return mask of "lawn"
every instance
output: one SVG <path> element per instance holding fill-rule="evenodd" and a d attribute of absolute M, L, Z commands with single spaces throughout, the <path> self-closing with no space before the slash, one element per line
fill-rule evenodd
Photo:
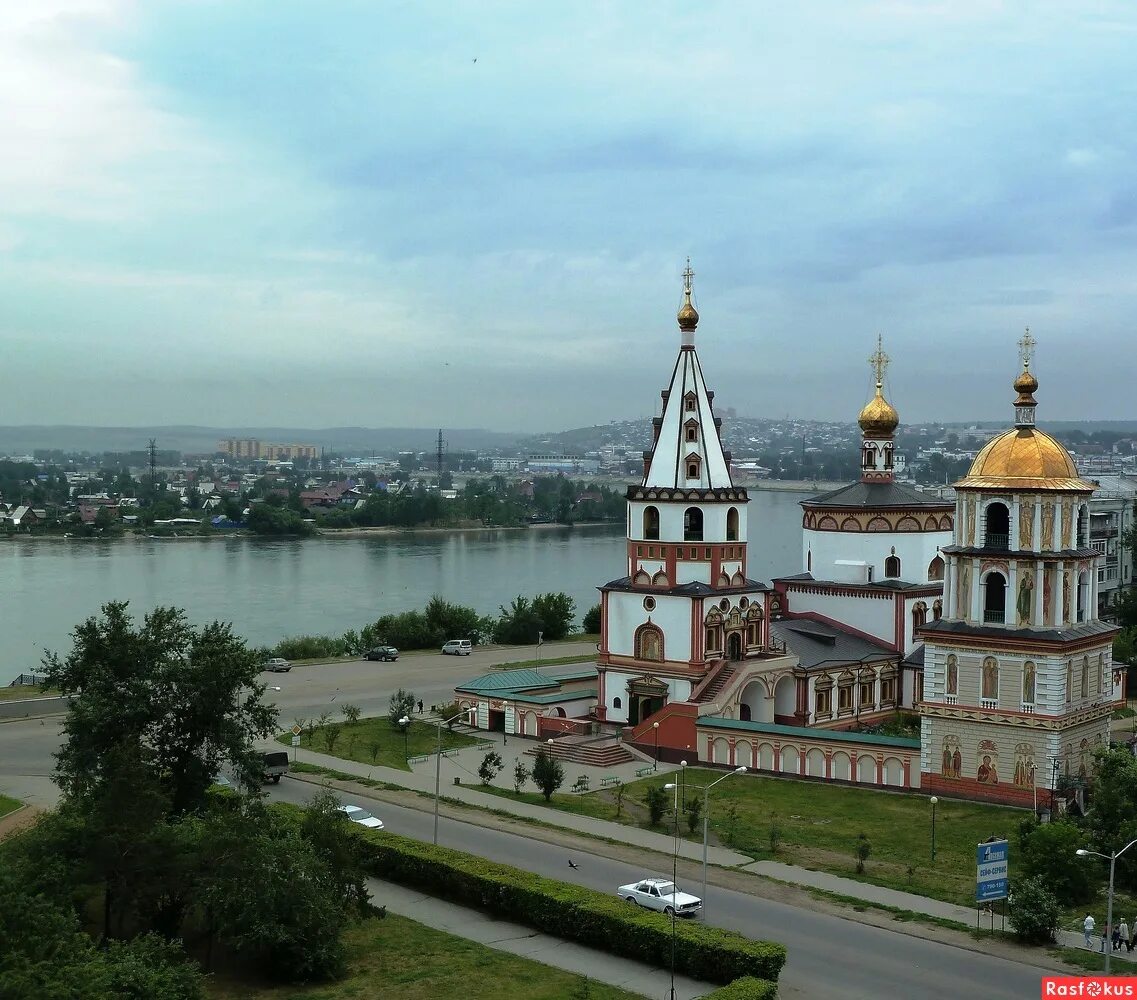
<path fill-rule="evenodd" d="M 58 691 L 52 690 L 45 692 L 37 685 L 21 685 L 0 687 L 0 701 L 58 696 Z"/>
<path fill-rule="evenodd" d="M 23 804 L 17 800 L 4 795 L 0 793 L 0 818 L 20 807 Z"/>
<path fill-rule="evenodd" d="M 975 845 L 993 835 L 1011 840 L 1011 872 L 1014 876 L 1019 825 L 1030 813 L 1009 808 L 941 799 L 936 809 L 936 859 L 931 861 L 931 807 L 926 796 L 890 793 L 838 785 L 744 775 L 721 782 L 710 795 L 710 843 L 732 847 L 759 860 L 776 860 L 963 905 L 974 904 Z M 672 780 L 672 775 L 659 775 L 625 784 L 619 817 L 614 789 L 593 790 L 582 795 L 563 790 L 555 794 L 549 807 L 650 829 L 644 796 L 648 787 Z M 690 768 L 680 796 L 700 798 L 704 783 L 722 777 L 723 772 Z M 867 835 L 872 850 L 863 875 L 855 872 L 854 846 L 861 831 Z M 537 804 L 545 804 L 541 793 L 479 787 L 482 791 Z M 701 842 L 701 820 L 691 835 L 685 814 L 680 816 L 680 833 L 689 840 Z M 569 789 L 577 779 L 571 763 L 567 763 L 563 789 Z M 672 821 L 666 816 L 657 830 L 669 833 Z M 771 851 L 771 830 L 776 828 L 777 850 Z"/>
<path fill-rule="evenodd" d="M 346 932 L 349 975 L 338 983 L 306 986 L 258 986 L 223 976 L 212 977 L 206 994 L 214 1000 L 350 1000 L 367 997 L 397 997 L 401 1000 L 432 1000 L 453 995 L 468 1000 L 571 1000 L 580 996 L 595 1000 L 632 1000 L 640 995 L 593 981 L 528 959 L 510 955 L 392 914 L 383 919 L 368 920 Z"/>
<path fill-rule="evenodd" d="M 438 746 L 438 733 L 436 725 L 413 720 L 408 727 L 405 739 L 401 726 L 394 725 L 385 717 L 363 719 L 354 724 L 334 722 L 341 727 L 329 748 L 328 739 L 331 726 L 316 727 L 311 733 L 306 728 L 301 737 L 302 748 L 365 764 L 409 770 L 406 758 L 434 754 Z M 442 727 L 442 747 L 444 751 L 480 744 L 485 741 Z M 291 744 L 292 734 L 288 732 L 278 736 L 278 742 L 287 746 Z"/>

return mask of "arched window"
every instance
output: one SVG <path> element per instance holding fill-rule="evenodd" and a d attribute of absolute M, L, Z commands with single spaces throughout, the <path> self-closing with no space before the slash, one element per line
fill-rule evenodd
<path fill-rule="evenodd" d="M 1082 698 L 1087 698 L 1089 695 L 1089 682 L 1090 666 L 1088 657 L 1083 657 L 1081 669 L 1081 680 L 1080 689 Z"/>
<path fill-rule="evenodd" d="M 687 479 L 698 479 L 700 474 L 701 460 L 699 456 L 694 454 L 690 454 L 685 458 L 686 472 Z"/>
<path fill-rule="evenodd" d="M 1009 545 L 1009 512 L 1007 506 L 1000 502 L 993 502 L 986 507 L 985 514 L 985 547 L 1006 551 Z"/>
<path fill-rule="evenodd" d="M 807 572 L 812 572 L 812 551 L 807 549 L 807 553 L 806 568 Z"/>
<path fill-rule="evenodd" d="M 884 568 L 884 574 L 885 578 L 899 578 L 901 574 L 901 562 L 898 556 L 892 555 L 885 559 Z"/>
<path fill-rule="evenodd" d="M 1083 622 L 1087 620 L 1087 607 L 1089 599 L 1089 584 L 1088 575 L 1083 571 L 1079 576 L 1078 581 L 1076 601 L 1076 622 Z"/>
<path fill-rule="evenodd" d="M 956 696 L 958 692 L 958 664 L 957 657 L 953 654 L 949 654 L 946 663 L 946 674 L 945 693 L 950 696 Z"/>
<path fill-rule="evenodd" d="M 1035 699 L 1035 689 L 1036 669 L 1035 664 L 1031 661 L 1025 661 L 1023 669 L 1022 694 L 1022 703 L 1032 705 Z"/>
<path fill-rule="evenodd" d="M 997 661 L 994 657 L 986 657 L 983 662 L 982 669 L 982 676 L 981 699 L 991 701 L 997 700 L 999 696 L 999 669 Z"/>
<path fill-rule="evenodd" d="M 1073 667 L 1072 660 L 1068 660 L 1066 667 L 1065 701 L 1068 705 L 1072 701 L 1073 681 Z"/>
<path fill-rule="evenodd" d="M 696 507 L 686 508 L 684 515 L 684 541 L 703 541 L 703 513 L 701 509 Z"/>
<path fill-rule="evenodd" d="M 637 629 L 634 636 L 634 654 L 637 659 L 660 662 L 664 659 L 664 639 L 662 631 L 652 623 L 646 623 Z"/>
<path fill-rule="evenodd" d="M 943 603 L 942 599 L 938 598 L 933 602 L 933 620 L 938 621 L 942 618 Z"/>
<path fill-rule="evenodd" d="M 613 710 L 620 710 L 622 707 L 622 699 L 618 696 L 613 698 Z"/>
<path fill-rule="evenodd" d="M 1077 547 L 1082 548 L 1087 548 L 1089 543 L 1088 536 L 1088 512 L 1087 508 L 1083 506 L 1078 509 L 1077 522 Z"/>
<path fill-rule="evenodd" d="M 983 622 L 989 624 L 993 623 L 998 624 L 1005 623 L 1006 581 L 1002 574 L 998 572 L 990 572 L 986 578 L 984 584 L 984 599 Z"/>
<path fill-rule="evenodd" d="M 727 513 L 727 541 L 739 541 L 739 514 L 737 508 L 731 507 Z"/>
<path fill-rule="evenodd" d="M 643 518 L 643 536 L 645 540 L 658 540 L 660 529 L 660 519 L 658 507 L 653 506 L 649 506 L 644 509 Z"/>
<path fill-rule="evenodd" d="M 927 611 L 926 603 L 922 601 L 917 601 L 912 610 L 913 624 L 914 629 L 922 626 L 926 623 Z"/>
<path fill-rule="evenodd" d="M 927 576 L 929 581 L 942 581 L 944 578 L 944 561 L 941 556 L 937 556 L 929 563 Z"/>

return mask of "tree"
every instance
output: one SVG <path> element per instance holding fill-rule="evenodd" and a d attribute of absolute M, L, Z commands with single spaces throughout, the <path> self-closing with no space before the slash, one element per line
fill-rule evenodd
<path fill-rule="evenodd" d="M 596 635 L 600 633 L 601 627 L 601 608 L 598 603 L 589 609 L 585 614 L 582 620 L 582 631 L 587 634 L 592 635 Z"/>
<path fill-rule="evenodd" d="M 543 795 L 546 802 L 550 802 L 552 794 L 560 788 L 563 783 L 565 775 L 563 765 L 542 748 L 537 751 L 532 769 L 531 777 L 534 783 Z"/>
<path fill-rule="evenodd" d="M 490 785 L 504 766 L 501 756 L 493 751 L 489 751 L 483 758 L 478 770 L 479 777 L 484 785 Z"/>
<path fill-rule="evenodd" d="M 864 832 L 859 834 L 854 846 L 854 856 L 856 860 L 856 873 L 864 873 L 865 869 L 865 863 L 871 855 L 871 843 Z"/>
<path fill-rule="evenodd" d="M 688 828 L 690 833 L 694 834 L 700 823 L 702 816 L 703 800 L 696 795 L 694 795 L 687 804 L 686 811 L 686 817 Z"/>
<path fill-rule="evenodd" d="M 1072 823 L 1062 820 L 1036 826 L 1022 837 L 1020 870 L 1026 879 L 1034 879 L 1049 889 L 1060 902 L 1067 905 L 1090 902 L 1096 897 L 1097 875 L 1089 859 L 1077 857 L 1075 852 L 1088 844 L 1086 834 Z"/>
<path fill-rule="evenodd" d="M 537 643 L 539 632 L 546 641 L 565 638 L 573 622 L 575 611 L 575 602 L 569 595 L 562 593 L 547 593 L 536 596 L 532 601 L 519 595 L 508 608 L 501 606 L 499 619 L 494 629 L 493 641 L 504 644 L 522 644 Z"/>
<path fill-rule="evenodd" d="M 416 702 L 415 694 L 400 687 L 390 698 L 387 716 L 392 726 L 399 726 L 402 718 L 411 718 Z"/>
<path fill-rule="evenodd" d="M 330 754 L 334 754 L 334 747 L 342 731 L 342 724 L 337 722 L 328 722 L 323 728 L 323 732 L 326 750 Z"/>
<path fill-rule="evenodd" d="M 520 794 L 522 788 L 529 777 L 529 772 L 519 756 L 515 763 L 515 767 L 513 772 L 514 788 L 516 794 Z"/>
<path fill-rule="evenodd" d="M 1019 940 L 1028 944 L 1042 944 L 1054 941 L 1060 918 L 1060 905 L 1057 898 L 1048 888 L 1044 878 L 1023 877 L 1012 882 L 1011 902 L 1009 916 L 1012 929 Z"/>
<path fill-rule="evenodd" d="M 647 789 L 644 796 L 644 801 L 648 808 L 650 825 L 655 826 L 659 825 L 668 808 L 668 796 L 666 791 L 662 786 L 654 785 Z"/>
<path fill-rule="evenodd" d="M 201 807 L 207 789 L 225 761 L 231 762 L 245 786 L 260 787 L 261 760 L 253 741 L 266 738 L 275 727 L 276 709 L 264 704 L 259 661 L 227 624 L 215 622 L 197 631 L 188 625 L 183 610 L 157 607 L 136 627 L 125 602 L 112 602 L 103 606 L 101 617 L 90 617 L 73 631 L 74 646 L 65 659 L 52 651 L 43 660 L 47 683 L 73 698 L 64 725 L 64 743 L 56 755 L 56 781 L 67 796 L 79 796 L 97 787 L 105 777 L 107 757 L 116 746 L 132 745 L 170 793 L 171 810 L 178 815 Z"/>
<path fill-rule="evenodd" d="M 274 536 L 311 536 L 316 529 L 305 521 L 300 512 L 275 506 L 267 501 L 253 504 L 250 508 L 247 524 L 248 529 L 255 534 Z"/>
<path fill-rule="evenodd" d="M 1119 850 L 1137 837 L 1137 761 L 1128 749 L 1113 749 L 1099 752 L 1097 756 L 1092 802 L 1087 819 L 1093 849 L 1107 855 Z M 1118 884 L 1130 888 L 1137 887 L 1137 860 L 1131 859 L 1132 851 L 1118 858 L 1116 866 L 1116 879 Z"/>

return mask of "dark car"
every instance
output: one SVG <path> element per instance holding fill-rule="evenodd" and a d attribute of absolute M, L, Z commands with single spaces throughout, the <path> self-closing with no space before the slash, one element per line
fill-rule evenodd
<path fill-rule="evenodd" d="M 363 659 L 371 661 L 393 661 L 398 659 L 399 653 L 398 649 L 392 646 L 377 646 L 365 652 Z"/>

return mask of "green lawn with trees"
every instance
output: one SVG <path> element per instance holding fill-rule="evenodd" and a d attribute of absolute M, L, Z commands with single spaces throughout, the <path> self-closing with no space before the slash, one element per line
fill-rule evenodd
<path fill-rule="evenodd" d="M 18 800 L 2 794 L 0 794 L 0 818 L 14 811 L 23 804 Z"/>

